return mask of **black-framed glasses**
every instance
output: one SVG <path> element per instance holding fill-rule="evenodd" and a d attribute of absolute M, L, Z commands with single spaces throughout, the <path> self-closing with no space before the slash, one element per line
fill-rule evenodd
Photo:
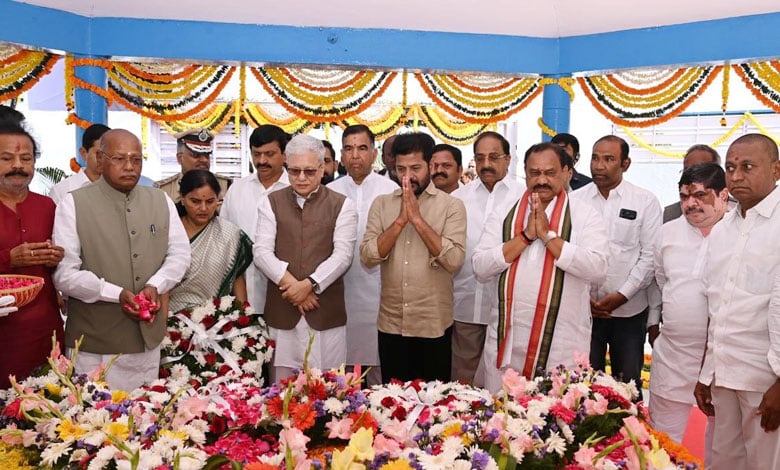
<path fill-rule="evenodd" d="M 302 172 L 306 178 L 314 178 L 317 174 L 319 168 L 294 168 L 290 167 L 292 168 L 287 168 L 287 173 L 294 178 L 297 178 Z"/>
<path fill-rule="evenodd" d="M 116 155 L 109 155 L 101 151 L 101 152 L 108 160 L 111 164 L 120 167 L 125 166 L 129 161 L 134 167 L 141 166 L 143 162 L 143 156 L 130 156 L 132 155 L 123 156 L 118 154 Z"/>
<path fill-rule="evenodd" d="M 475 162 L 480 164 L 485 163 L 486 159 L 492 163 L 496 163 L 499 161 L 504 159 L 507 155 L 503 154 L 492 153 L 487 155 L 481 154 L 477 154 L 474 158 Z"/>

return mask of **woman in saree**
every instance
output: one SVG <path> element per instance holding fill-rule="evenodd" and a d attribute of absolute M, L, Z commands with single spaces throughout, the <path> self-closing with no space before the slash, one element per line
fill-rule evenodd
<path fill-rule="evenodd" d="M 181 200 L 177 205 L 181 219 L 190 240 L 192 252 L 192 261 L 181 283 L 171 291 L 169 299 L 169 311 L 173 314 L 189 307 L 201 305 L 211 298 L 232 294 L 239 301 L 246 302 L 247 298 L 244 272 L 252 262 L 252 243 L 248 236 L 236 226 L 222 218 L 216 217 L 220 188 L 218 181 L 212 173 L 206 170 L 191 170 L 183 175 L 180 185 Z"/>

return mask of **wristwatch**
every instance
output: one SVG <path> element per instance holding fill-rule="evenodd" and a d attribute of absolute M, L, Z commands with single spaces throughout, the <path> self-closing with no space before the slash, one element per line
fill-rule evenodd
<path fill-rule="evenodd" d="M 558 235 L 555 231 L 549 230 L 543 239 L 544 244 L 547 245 L 548 242 L 558 237 Z"/>
<path fill-rule="evenodd" d="M 307 278 L 310 282 L 312 286 L 312 291 L 316 293 L 318 293 L 319 285 L 311 276 L 308 276 Z"/>

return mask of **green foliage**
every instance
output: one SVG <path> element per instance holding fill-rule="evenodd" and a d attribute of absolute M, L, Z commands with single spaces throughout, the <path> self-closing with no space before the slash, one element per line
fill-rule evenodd
<path fill-rule="evenodd" d="M 41 168 L 36 168 L 36 172 L 44 178 L 46 186 L 50 188 L 65 179 L 68 175 L 62 169 L 53 167 L 45 167 Z"/>

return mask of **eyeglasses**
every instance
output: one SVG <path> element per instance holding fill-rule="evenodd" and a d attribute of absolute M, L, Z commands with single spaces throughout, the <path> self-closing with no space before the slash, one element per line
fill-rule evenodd
<path fill-rule="evenodd" d="M 101 152 L 109 161 L 113 165 L 121 167 L 125 166 L 128 162 L 132 164 L 132 166 L 137 167 L 142 165 L 143 161 L 143 157 L 139 156 L 124 156 L 118 155 L 108 156 L 105 152 Z"/>
<path fill-rule="evenodd" d="M 303 169 L 299 168 L 288 168 L 287 171 L 293 178 L 297 178 L 303 173 L 306 178 L 314 178 L 319 170 L 319 168 L 307 168 Z"/>
<path fill-rule="evenodd" d="M 476 154 L 474 160 L 476 162 L 481 164 L 488 160 L 492 163 L 496 163 L 499 161 L 504 159 L 507 155 L 505 154 L 500 154 L 492 153 L 487 155 L 481 154 Z"/>

